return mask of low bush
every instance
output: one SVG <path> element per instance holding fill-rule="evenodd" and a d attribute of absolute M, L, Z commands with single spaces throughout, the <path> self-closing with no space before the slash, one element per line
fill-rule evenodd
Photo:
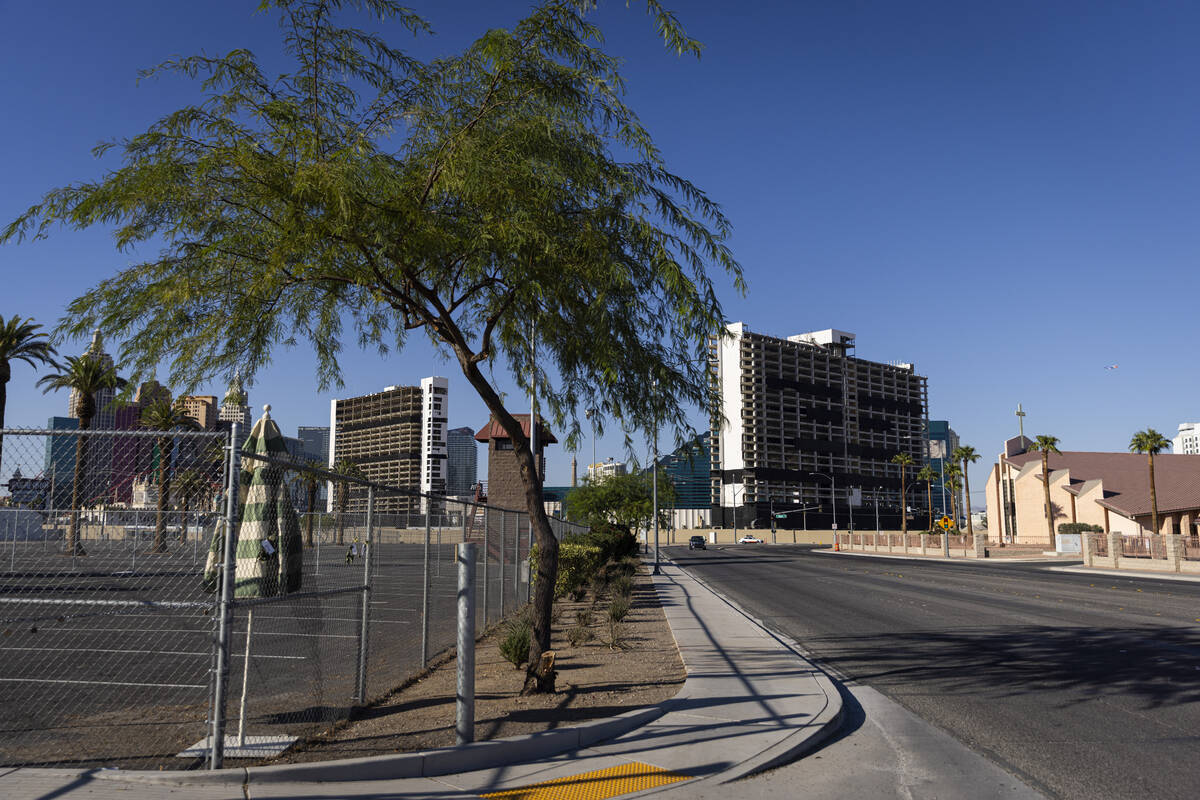
<path fill-rule="evenodd" d="M 506 622 L 504 634 L 499 646 L 501 655 L 518 669 L 527 660 L 531 641 L 532 627 L 528 620 L 523 618 L 520 615 Z"/>
<path fill-rule="evenodd" d="M 558 559 L 558 572 L 555 584 L 555 597 L 563 597 L 579 593 L 604 562 L 602 549 L 596 544 L 580 540 L 580 536 L 560 541 Z M 530 574 L 536 577 L 537 567 L 538 549 L 536 545 L 531 549 L 529 556 Z"/>
<path fill-rule="evenodd" d="M 613 600 L 608 609 L 607 615 L 608 639 L 606 643 L 611 649 L 624 649 L 624 632 L 620 622 L 627 616 L 629 609 L 629 600 L 625 598 L 618 598 Z"/>
<path fill-rule="evenodd" d="M 627 575 L 619 575 L 610 582 L 610 588 L 614 596 L 620 598 L 628 598 L 632 595 L 633 582 L 631 577 Z"/>
<path fill-rule="evenodd" d="M 568 640 L 572 646 L 577 647 L 590 641 L 594 638 L 594 633 L 589 627 L 582 625 L 577 625 L 567 630 L 567 636 Z"/>
<path fill-rule="evenodd" d="M 595 622 L 591 611 L 586 609 L 576 611 L 575 620 L 576 618 L 576 624 L 580 626 L 589 626 Z"/>
<path fill-rule="evenodd" d="M 1102 526 L 1085 523 L 1061 523 L 1058 527 L 1058 533 L 1066 535 L 1088 533 L 1093 532 L 1101 534 L 1104 530 Z"/>
<path fill-rule="evenodd" d="M 608 616 L 610 621 L 619 622 L 623 620 L 628 614 L 630 607 L 630 602 L 628 598 L 624 597 L 618 597 L 611 602 L 608 611 Z"/>

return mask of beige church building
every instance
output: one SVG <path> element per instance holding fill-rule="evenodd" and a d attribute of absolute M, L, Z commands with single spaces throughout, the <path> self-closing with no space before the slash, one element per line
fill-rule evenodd
<path fill-rule="evenodd" d="M 1101 527 L 1105 532 L 1134 536 L 1153 532 L 1147 455 L 1130 453 L 1064 451 L 1060 454 L 1051 453 L 1048 458 L 1051 507 L 1054 515 L 1054 529 L 1066 522 L 1087 523 Z M 990 540 L 1005 543 L 1050 545 L 1044 508 L 1042 453 L 1028 450 L 1032 442 L 1023 436 L 1005 441 L 1005 447 L 990 471 L 987 483 L 987 505 Z M 1159 533 L 1196 536 L 1200 519 L 1200 455 L 1163 454 L 1155 455 L 1155 479 L 1159 516 Z"/>

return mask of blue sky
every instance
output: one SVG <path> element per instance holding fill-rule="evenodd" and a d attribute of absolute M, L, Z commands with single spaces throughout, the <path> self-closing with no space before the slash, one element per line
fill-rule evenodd
<path fill-rule="evenodd" d="M 749 279 L 745 298 L 721 283 L 727 317 L 776 336 L 835 326 L 856 333 L 861 358 L 911 361 L 930 379 L 931 417 L 946 419 L 985 456 L 970 477 L 977 490 L 1004 438 L 1016 433 L 1015 405 L 1024 403 L 1027 432 L 1057 435 L 1064 449 L 1120 450 L 1134 431 L 1150 426 L 1172 437 L 1177 423 L 1199 417 L 1193 314 L 1186 305 L 1199 294 L 1200 112 L 1193 96 L 1200 66 L 1200 7 L 1193 3 L 915 2 L 775 3 L 675 2 L 680 20 L 707 46 L 701 61 L 665 54 L 641 10 L 603 1 L 599 15 L 610 50 L 625 57 L 630 98 L 675 171 L 693 180 L 721 204 L 734 225 L 733 248 Z M 23 3 L 0 0 L 0 220 L 9 221 L 51 187 L 98 176 L 117 162 L 95 160 L 89 150 L 100 141 L 138 133 L 160 115 L 194 98 L 192 87 L 175 78 L 137 83 L 136 72 L 170 56 L 247 47 L 279 67 L 276 23 L 246 0 Z M 106 231 L 58 231 L 46 242 L 0 247 L 1 311 L 55 323 L 69 300 L 136 257 L 116 252 Z M 415 339 L 409 350 L 381 362 L 374 354 L 347 353 L 345 397 L 439 373 L 451 378 L 451 425 L 481 426 L 487 413 L 455 371 Z M 316 392 L 308 351 L 283 352 L 250 392 L 256 406 L 269 401 L 284 429 L 327 422 L 330 392 Z M 420 40 L 395 32 L 419 56 L 453 52 L 488 27 L 511 25 L 528 5 L 520 2 L 414 2 L 438 33 Z M 8 424 L 33 427 L 66 410 L 66 396 L 40 394 L 32 370 L 18 364 L 8 388 Z M 569 481 L 569 455 L 559 451 L 549 459 L 549 483 Z M 608 436 L 597 452 L 621 457 L 619 436 Z"/>

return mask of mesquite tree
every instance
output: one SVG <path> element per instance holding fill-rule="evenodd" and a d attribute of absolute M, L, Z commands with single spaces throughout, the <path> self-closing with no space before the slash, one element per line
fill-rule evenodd
<path fill-rule="evenodd" d="M 205 100 L 164 116 L 141 135 L 111 144 L 123 162 L 100 180 L 54 190 L 0 233 L 0 241 L 42 235 L 53 225 L 113 224 L 118 247 L 154 242 L 158 254 L 105 280 L 68 306 L 67 334 L 102 328 L 126 339 L 123 357 L 140 375 L 169 361 L 173 382 L 186 386 L 240 369 L 251 377 L 280 345 L 306 340 L 313 346 L 320 385 L 341 385 L 337 356 L 344 339 L 382 352 L 403 347 L 416 331 L 450 357 L 511 439 L 539 549 L 527 691 L 552 690 L 554 675 L 539 668 L 548 645 L 557 553 L 529 443 L 493 380 L 494 370 L 507 368 L 523 392 L 537 391 L 540 414 L 579 437 L 576 409 L 593 408 L 631 430 L 651 430 L 656 423 L 686 429 L 690 407 L 708 402 L 710 390 L 703 364 L 705 338 L 720 333 L 724 320 L 709 271 L 716 269 L 742 289 L 741 269 L 726 246 L 730 226 L 718 207 L 696 186 L 672 172 L 625 99 L 619 60 L 603 50 L 600 31 L 590 19 L 594 0 L 543 0 L 510 29 L 488 30 L 460 54 L 425 62 L 412 58 L 379 35 L 338 25 L 343 7 L 374 14 L 419 34 L 427 23 L 391 0 L 265 0 L 279 12 L 290 71 L 270 78 L 248 50 L 171 60 L 155 70 L 202 80 Z M 643 4 L 669 50 L 699 55 L 700 47 L 656 0 Z"/>

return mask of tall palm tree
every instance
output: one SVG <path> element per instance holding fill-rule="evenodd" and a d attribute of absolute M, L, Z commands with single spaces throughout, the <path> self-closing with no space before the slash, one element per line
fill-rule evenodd
<path fill-rule="evenodd" d="M 901 501 L 902 533 L 907 534 L 907 509 L 906 490 L 907 470 L 914 462 L 912 455 L 906 452 L 896 454 L 892 459 L 892 462 L 900 466 L 901 488 Z"/>
<path fill-rule="evenodd" d="M 1044 503 L 1049 539 L 1052 548 L 1055 543 L 1054 524 L 1053 526 L 1054 514 L 1050 498 L 1049 484 L 1050 472 L 1048 464 L 1048 457 L 1050 453 L 1062 454 L 1058 447 L 1059 441 L 1057 437 L 1042 435 L 1038 435 L 1029 447 L 1030 450 L 1041 452 L 1043 486 L 1044 492 Z"/>
<path fill-rule="evenodd" d="M 56 365 L 58 372 L 43 376 L 36 384 L 44 387 L 44 393 L 61 389 L 73 390 L 79 394 L 76 409 L 79 421 L 79 433 L 76 438 L 76 446 L 71 505 L 72 514 L 66 542 L 66 552 L 75 555 L 87 555 L 79 540 L 79 516 L 88 446 L 88 438 L 85 432 L 90 429 L 92 421 L 97 411 L 95 393 L 107 389 L 118 389 L 125 385 L 125 380 L 119 377 L 109 363 L 92 355 L 86 354 L 79 357 L 66 357 L 66 364 Z"/>
<path fill-rule="evenodd" d="M 335 544 L 339 545 L 344 544 L 345 517 L 347 509 L 350 491 L 350 483 L 346 481 L 339 481 L 336 485 L 336 505 L 337 509 L 336 532 Z M 332 471 L 344 476 L 352 478 L 363 478 L 363 473 L 357 464 L 344 458 L 336 462 Z"/>
<path fill-rule="evenodd" d="M 968 534 L 973 536 L 973 524 L 971 519 L 970 496 L 968 468 L 969 463 L 974 463 L 981 458 L 972 446 L 963 445 L 954 449 L 952 454 L 955 461 L 962 464 L 962 473 L 964 484 L 964 507 L 967 520 Z"/>
<path fill-rule="evenodd" d="M 932 532 L 933 528 L 932 495 L 932 482 L 937 478 L 937 474 L 928 463 L 916 474 L 915 479 L 927 482 L 927 506 L 929 519 L 928 522 L 928 530 Z"/>
<path fill-rule="evenodd" d="M 1131 440 L 1129 447 L 1131 452 L 1148 454 L 1148 462 L 1153 532 L 1160 533 L 1155 480 L 1154 456 L 1171 445 L 1170 441 L 1154 429 L 1150 428 L 1135 433 Z"/>
<path fill-rule="evenodd" d="M 181 517 L 180 544 L 186 543 L 187 538 L 188 513 L 191 501 L 199 496 L 207 489 L 207 485 L 199 471 L 191 468 L 181 471 L 176 481 L 176 494 L 181 506 Z"/>
<path fill-rule="evenodd" d="M 957 530 L 958 527 L 958 491 L 961 486 L 961 482 L 960 478 L 962 474 L 961 468 L 955 463 L 951 463 L 950 465 L 946 465 L 943 470 L 943 482 L 949 493 L 951 505 L 951 517 Z"/>
<path fill-rule="evenodd" d="M 173 437 L 165 434 L 182 430 L 195 430 L 199 428 L 197 422 L 185 413 L 183 404 L 178 401 L 173 403 L 161 397 L 156 399 L 142 410 L 140 420 L 142 427 L 165 433 L 156 439 L 159 460 L 158 467 L 158 494 L 155 535 L 150 553 L 166 553 L 166 527 L 167 509 L 171 487 L 171 459 L 174 443 Z"/>
<path fill-rule="evenodd" d="M 314 460 L 307 460 L 296 478 L 299 484 L 306 492 L 306 505 L 307 509 L 305 535 L 306 546 L 310 548 L 314 547 L 313 532 L 313 519 L 316 513 L 315 505 L 318 491 L 323 479 L 314 469 L 325 469 L 325 464 Z"/>
<path fill-rule="evenodd" d="M 50 344 L 48 334 L 39 331 L 40 325 L 33 323 L 32 319 L 23 320 L 20 316 L 15 315 L 7 320 L 0 316 L 0 431 L 4 428 L 6 400 L 6 386 L 11 377 L 11 362 L 20 360 L 35 368 L 39 365 L 53 365 L 56 352 Z M 0 464 L 2 464 L 3 446 L 3 436 L 0 432 Z"/>

